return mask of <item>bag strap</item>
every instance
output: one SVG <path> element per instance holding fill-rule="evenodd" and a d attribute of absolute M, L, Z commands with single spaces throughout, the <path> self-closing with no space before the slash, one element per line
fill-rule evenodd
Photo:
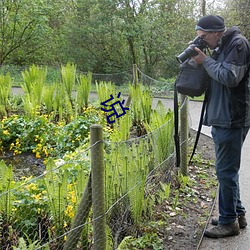
<path fill-rule="evenodd" d="M 180 168 L 180 148 L 179 129 L 179 121 L 178 102 L 178 93 L 176 87 L 176 83 L 175 81 L 174 88 L 174 122 L 175 132 L 174 136 L 176 155 L 176 167 Z M 192 161 L 192 159 L 195 153 L 198 143 L 202 127 L 202 124 L 206 106 L 207 100 L 208 92 L 206 89 L 204 99 L 202 106 L 199 123 L 198 129 L 196 135 L 196 137 L 193 149 L 189 162 L 189 165 Z"/>
<path fill-rule="evenodd" d="M 176 84 L 177 79 L 174 84 L 174 122 L 175 132 L 174 137 L 176 153 L 176 167 L 180 168 L 180 147 L 179 132 L 179 128 L 178 130 L 179 125 L 179 121 L 178 104 L 178 95 L 176 85 Z"/>
<path fill-rule="evenodd" d="M 206 89 L 205 94 L 204 101 L 203 101 L 200 117 L 198 129 L 196 135 L 196 137 L 192 153 L 190 157 L 189 164 L 191 164 L 193 156 L 194 156 L 198 143 L 202 127 L 203 119 L 205 111 L 207 100 L 207 91 Z"/>

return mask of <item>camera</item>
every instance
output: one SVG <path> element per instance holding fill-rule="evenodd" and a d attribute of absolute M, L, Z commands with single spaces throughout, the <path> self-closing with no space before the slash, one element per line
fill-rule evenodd
<path fill-rule="evenodd" d="M 197 36 L 183 52 L 176 57 L 179 63 L 182 63 L 189 58 L 199 54 L 195 51 L 195 47 L 200 48 L 198 49 L 202 50 L 206 48 L 207 48 L 207 44 L 201 37 Z"/>

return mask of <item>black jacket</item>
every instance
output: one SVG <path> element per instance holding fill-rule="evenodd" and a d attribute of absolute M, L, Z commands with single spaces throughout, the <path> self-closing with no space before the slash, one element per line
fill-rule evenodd
<path fill-rule="evenodd" d="M 204 125 L 213 126 L 217 126 L 225 128 L 238 128 L 248 126 L 250 126 L 250 74 L 249 76 L 250 68 L 250 46 L 248 40 L 240 34 L 240 30 L 236 27 L 233 27 L 227 30 L 222 38 L 221 44 L 218 49 L 214 51 L 212 57 L 207 57 L 203 64 L 205 69 L 211 78 L 208 95 L 208 101 L 204 121 Z"/>

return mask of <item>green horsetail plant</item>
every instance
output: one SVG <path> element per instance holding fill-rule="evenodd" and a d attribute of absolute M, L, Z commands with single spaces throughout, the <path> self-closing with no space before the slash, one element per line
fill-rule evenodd
<path fill-rule="evenodd" d="M 113 142 L 111 142 L 107 151 L 106 149 L 106 153 L 105 160 L 106 158 L 105 177 L 105 183 L 106 205 L 108 210 L 119 198 L 120 198 L 125 194 L 127 189 L 126 178 L 127 169 L 129 164 L 129 158 L 127 154 L 127 150 L 126 145 L 125 143 Z"/>
<path fill-rule="evenodd" d="M 68 96 L 67 95 L 64 99 L 64 109 L 65 113 L 64 115 L 64 119 L 67 123 L 71 121 L 77 116 L 77 113 L 74 117 L 74 112 L 73 108 L 72 103 Z"/>
<path fill-rule="evenodd" d="M 0 212 L 2 216 L 3 214 L 5 218 L 5 222 L 9 222 L 10 220 L 11 215 L 12 211 L 13 201 L 14 198 L 11 192 L 11 190 L 14 186 L 13 170 L 11 165 L 10 165 L 7 167 L 3 160 L 1 161 L 0 162 Z"/>
<path fill-rule="evenodd" d="M 151 133 L 150 136 L 152 140 L 152 143 L 156 162 L 160 163 L 167 159 L 169 156 L 173 151 L 174 144 L 172 136 L 173 134 L 174 125 L 173 112 L 169 110 L 170 111 L 167 111 L 161 101 L 159 101 L 155 110 L 154 109 L 151 115 L 151 120 L 150 124 L 145 123 L 145 127 L 148 133 Z"/>
<path fill-rule="evenodd" d="M 152 102 L 153 100 L 152 93 L 147 89 L 142 92 L 141 100 L 143 115 L 143 121 L 147 123 L 150 123 L 151 114 L 152 110 Z"/>
<path fill-rule="evenodd" d="M 96 88 L 99 101 L 99 104 L 102 105 L 102 103 L 109 100 L 110 98 L 112 101 L 113 97 L 114 99 L 116 98 L 115 94 L 116 94 L 115 84 L 114 84 L 111 82 L 103 82 L 97 83 L 96 81 Z M 107 110 L 111 109 L 110 108 L 109 106 L 104 108 Z M 105 113 L 105 115 L 106 117 L 108 113 Z M 113 127 L 113 123 L 114 124 L 113 122 L 111 127 Z M 108 103 L 107 104 L 108 106 Z"/>
<path fill-rule="evenodd" d="M 138 132 L 139 130 L 139 135 L 142 135 L 144 133 L 143 130 L 143 123 L 150 123 L 152 107 L 152 101 L 153 99 L 151 94 L 149 90 L 147 89 L 143 90 L 143 85 L 139 84 L 135 85 L 136 86 L 130 85 L 129 88 L 130 94 L 132 102 L 131 106 L 131 110 L 133 114 L 134 118 L 134 125 L 137 126 Z"/>
<path fill-rule="evenodd" d="M 77 93 L 76 100 L 78 109 L 80 112 L 83 108 L 87 108 L 88 106 L 90 92 L 91 88 L 92 79 L 92 75 L 89 71 L 87 75 L 80 75 L 78 80 L 79 82 L 79 84 L 77 88 Z"/>
<path fill-rule="evenodd" d="M 9 108 L 8 101 L 8 97 L 10 96 L 12 84 L 12 80 L 9 73 L 5 74 L 7 75 L 0 75 L 0 115 L 7 116 Z"/>
<path fill-rule="evenodd" d="M 72 97 L 72 93 L 74 89 L 75 85 L 76 77 L 76 67 L 74 64 L 68 63 L 67 62 L 66 66 L 61 66 L 61 71 L 62 85 L 64 88 L 69 99 L 71 103 L 72 104 L 73 104 Z"/>
<path fill-rule="evenodd" d="M 145 196 L 145 191 L 146 181 L 149 170 L 148 166 L 151 158 L 150 153 L 148 149 L 148 143 L 147 139 L 141 138 L 139 142 L 132 144 L 132 151 L 133 153 L 130 165 L 130 169 L 128 172 L 127 180 L 128 184 L 128 192 L 131 212 L 136 225 L 138 225 L 142 221 L 142 217 L 143 211 L 146 211 L 144 196 Z"/>
<path fill-rule="evenodd" d="M 112 206 L 112 204 L 119 200 L 120 198 L 126 196 L 123 199 L 123 203 L 126 203 L 124 209 L 124 206 L 119 208 L 125 210 L 125 211 L 116 211 L 114 212 L 122 214 L 128 211 L 130 211 L 136 224 L 140 222 L 142 217 L 142 213 L 145 209 L 144 204 L 144 189 L 146 181 L 146 177 L 148 173 L 148 166 L 151 159 L 151 154 L 149 149 L 148 140 L 143 139 L 143 138 L 139 140 L 137 140 L 118 142 L 111 142 L 110 146 L 112 154 L 107 153 L 106 158 L 105 179 L 106 185 L 105 184 L 106 191 L 106 203 L 108 208 Z"/>
<path fill-rule="evenodd" d="M 52 217 L 55 223 L 58 235 L 62 232 L 64 224 L 64 211 L 66 210 L 67 206 L 68 181 L 68 177 L 66 173 L 67 172 L 62 173 L 61 170 L 58 170 L 53 160 L 49 159 L 46 165 L 46 174 L 44 177 L 44 182 L 48 196 L 49 201 L 49 205 Z"/>
<path fill-rule="evenodd" d="M 106 148 L 107 155 L 106 162 L 107 164 L 105 170 L 106 171 L 105 176 L 105 184 L 106 202 L 107 208 L 111 207 L 113 203 L 119 199 L 127 191 L 128 187 L 125 176 L 127 175 L 127 171 L 129 162 L 128 154 L 127 149 L 128 151 L 128 145 L 124 142 L 129 139 L 130 135 L 130 129 L 132 124 L 132 120 L 129 114 L 128 114 L 119 118 L 114 124 L 114 126 L 110 135 L 110 144 Z M 119 169 L 120 166 L 122 166 L 120 170 Z"/>
<path fill-rule="evenodd" d="M 54 94 L 55 90 L 55 84 L 48 86 L 47 85 L 45 89 L 44 88 L 44 92 L 43 101 L 46 109 L 46 113 L 49 114 L 53 111 Z"/>
<path fill-rule="evenodd" d="M 68 95 L 66 93 L 65 95 L 65 90 L 63 86 L 58 83 L 56 83 L 55 86 L 55 88 L 53 100 L 53 106 L 54 118 L 56 121 L 60 121 L 65 120 L 68 122 L 72 119 L 74 114 L 72 105 Z"/>
<path fill-rule="evenodd" d="M 22 72 L 24 82 L 20 84 L 24 92 L 23 103 L 24 101 L 24 109 L 26 114 L 30 117 L 34 118 L 36 115 L 37 111 L 39 111 L 41 104 L 43 95 L 43 91 L 46 80 L 47 72 L 47 68 L 44 69 L 34 65 L 32 65 L 29 69 Z"/>
<path fill-rule="evenodd" d="M 127 114 L 120 117 L 116 121 L 113 126 L 113 131 L 110 135 L 110 140 L 114 142 L 125 141 L 129 139 L 130 137 L 130 131 L 132 124 L 132 119 L 130 113 L 127 113 Z"/>
<path fill-rule="evenodd" d="M 25 95 L 25 97 L 23 99 L 23 105 L 25 114 L 30 118 L 35 118 L 37 114 L 37 107 L 38 109 L 37 105 L 35 105 L 32 101 L 30 96 L 29 95 Z"/>
<path fill-rule="evenodd" d="M 64 104 L 65 96 L 65 92 L 63 88 L 61 87 L 59 83 L 56 83 L 55 91 L 53 101 L 53 106 L 54 116 L 56 121 L 62 121 L 64 116 L 63 117 Z"/>
<path fill-rule="evenodd" d="M 99 101 L 101 103 L 105 101 L 106 101 L 111 98 L 110 95 L 113 95 L 114 99 L 116 97 L 115 94 L 116 93 L 115 84 L 111 82 L 104 82 L 102 81 L 99 83 L 96 82 L 96 88 Z"/>
<path fill-rule="evenodd" d="M 141 102 L 142 88 L 141 84 L 138 84 L 134 86 L 133 85 L 129 85 L 129 92 L 131 97 L 132 103 L 130 107 L 131 110 L 133 115 L 134 124 L 137 125 L 142 123 L 143 119 L 143 113 L 141 107 Z"/>
<path fill-rule="evenodd" d="M 127 169 L 129 162 L 130 157 L 128 157 L 128 146 L 125 142 L 129 139 L 130 135 L 130 130 L 132 123 L 131 115 L 127 114 L 118 119 L 114 124 L 114 126 L 110 135 L 110 144 L 107 150 L 107 160 L 108 168 L 106 168 L 106 186 L 107 206 L 111 206 L 112 202 L 117 200 L 129 187 L 125 181 L 125 177 L 127 173 Z M 112 152 L 112 154 L 109 153 Z"/>

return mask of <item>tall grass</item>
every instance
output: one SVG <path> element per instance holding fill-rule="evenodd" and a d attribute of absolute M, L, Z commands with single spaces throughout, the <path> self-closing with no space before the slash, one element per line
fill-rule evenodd
<path fill-rule="evenodd" d="M 150 138 L 151 136 L 155 159 L 156 159 L 158 163 L 163 162 L 173 151 L 174 144 L 173 137 L 174 121 L 173 116 L 173 112 L 169 110 L 170 111 L 167 111 L 161 101 L 159 101 L 155 110 L 152 111 L 151 118 L 151 122 L 149 123 L 145 123 L 145 127 L 148 133 L 151 133 Z"/>
<path fill-rule="evenodd" d="M 2 115 L 7 116 L 7 115 L 9 108 L 8 98 L 9 98 L 11 91 L 12 81 L 11 77 L 9 73 L 5 74 L 7 75 L 0 75 L 0 115 Z"/>
<path fill-rule="evenodd" d="M 26 114 L 30 117 L 35 117 L 38 112 L 39 114 L 42 101 L 44 87 L 46 82 L 47 68 L 41 68 L 37 66 L 33 65 L 29 68 L 29 69 L 22 72 L 24 82 L 20 84 L 24 92 L 23 103 L 24 101 L 24 110 Z"/>
<path fill-rule="evenodd" d="M 83 108 L 87 108 L 88 106 L 90 92 L 91 88 L 92 79 L 92 75 L 90 72 L 86 75 L 80 75 L 78 80 L 79 84 L 77 88 L 76 105 L 78 109 L 79 113 Z"/>
<path fill-rule="evenodd" d="M 100 103 L 107 101 L 109 98 L 110 100 L 110 95 L 113 95 L 114 99 L 115 97 L 116 91 L 116 87 L 114 83 L 110 82 L 103 82 L 103 81 L 99 83 L 96 82 L 96 87 L 98 98 Z"/>
<path fill-rule="evenodd" d="M 4 215 L 4 219 L 5 223 L 9 223 L 12 213 L 12 209 L 14 198 L 13 200 L 13 195 L 10 191 L 13 187 L 14 179 L 12 167 L 13 166 L 9 165 L 8 168 L 2 159 L 0 162 L 0 212 L 3 217 Z"/>
<path fill-rule="evenodd" d="M 150 90 L 145 88 L 142 84 L 138 84 L 136 85 L 129 85 L 129 89 L 132 101 L 131 107 L 134 115 L 134 119 L 137 124 L 144 122 L 150 123 L 150 119 L 152 107 L 152 102 L 153 98 Z"/>
<path fill-rule="evenodd" d="M 52 84 L 54 85 L 46 86 L 46 89 L 45 87 L 44 92 L 43 101 L 46 109 L 46 113 L 49 114 L 53 111 L 54 96 L 55 92 L 56 84 Z"/>
<path fill-rule="evenodd" d="M 64 88 L 68 96 L 70 101 L 72 102 L 72 93 L 75 86 L 76 78 L 76 65 L 69 63 L 67 63 L 66 66 L 61 66 L 61 73 L 62 85 Z"/>

